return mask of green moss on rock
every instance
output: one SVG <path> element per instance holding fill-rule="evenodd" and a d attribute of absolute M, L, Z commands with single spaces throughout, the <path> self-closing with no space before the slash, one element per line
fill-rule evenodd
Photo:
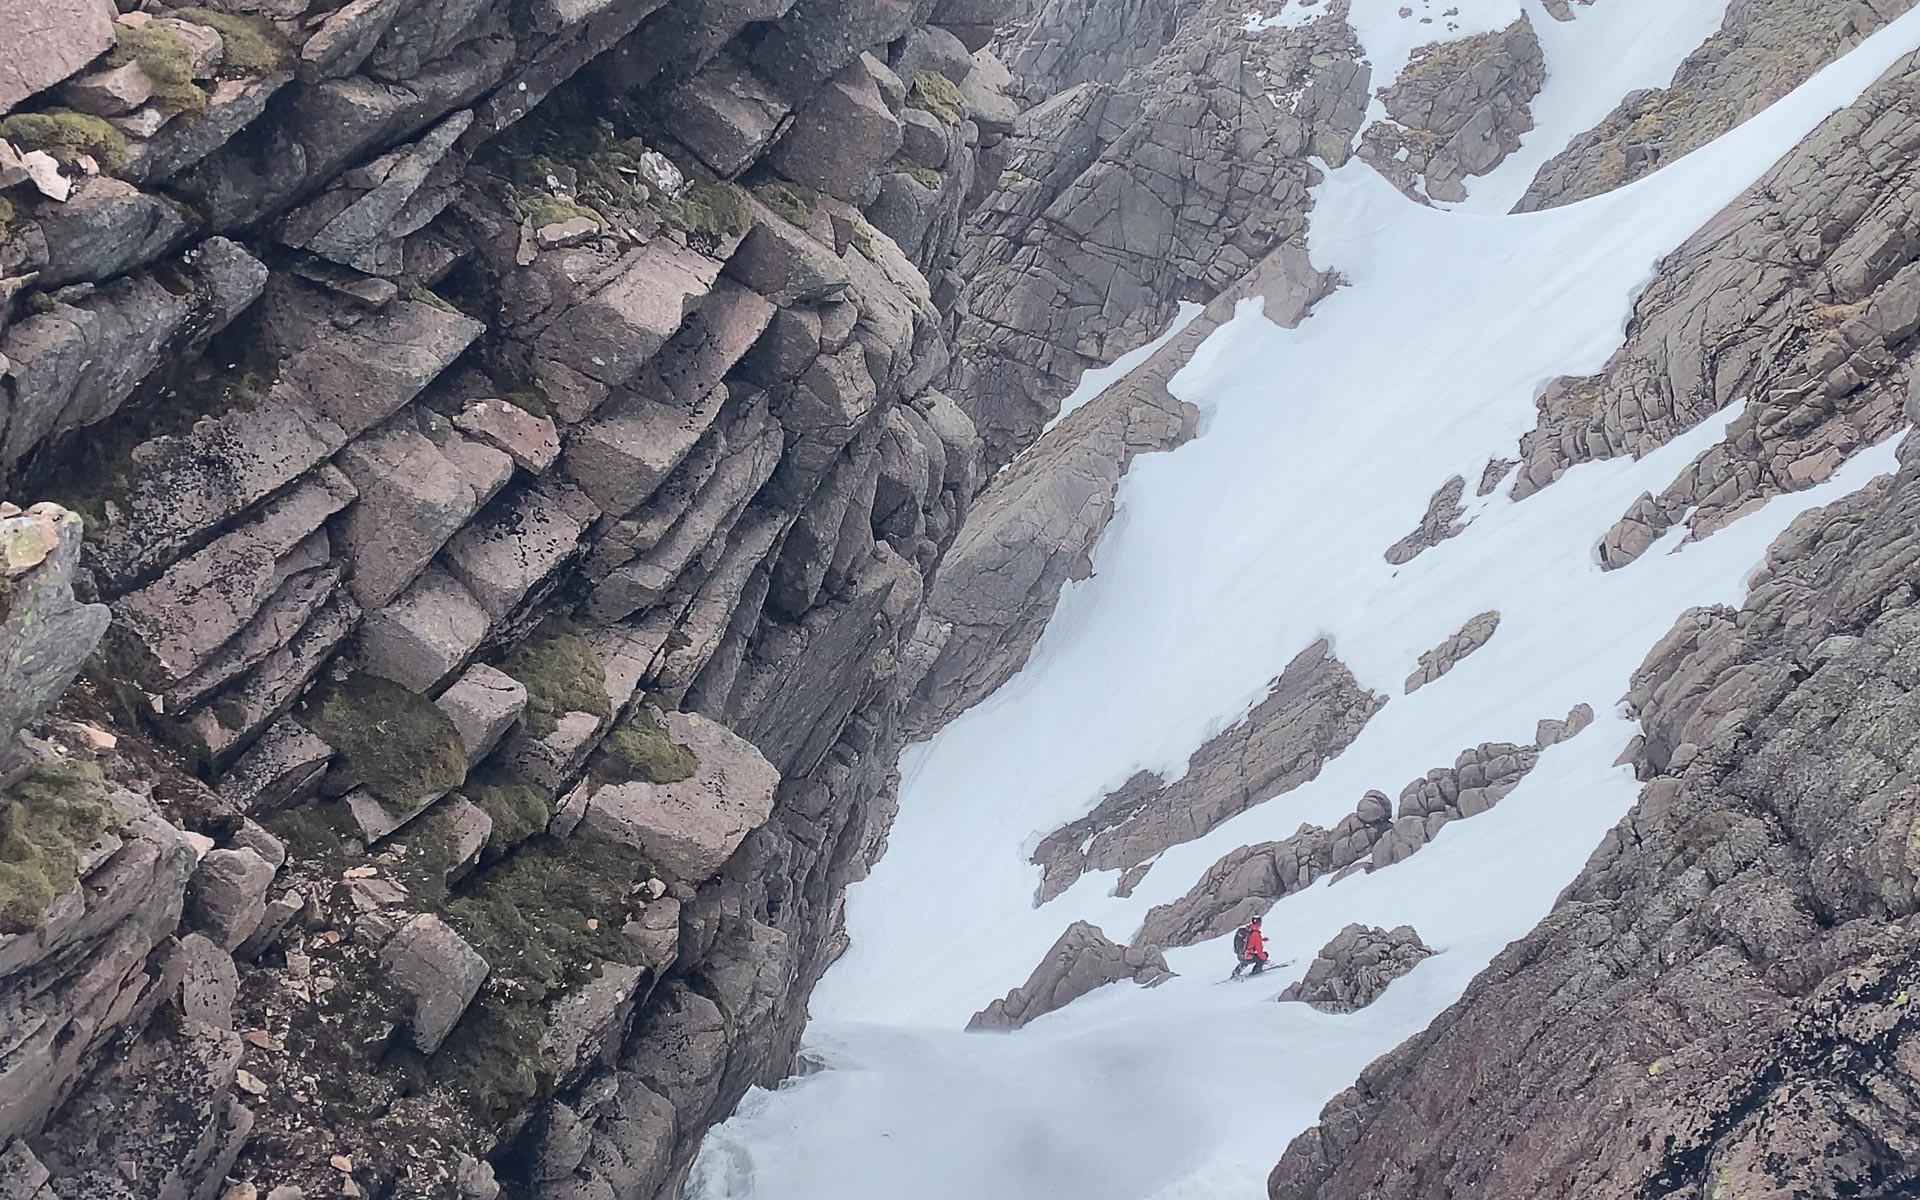
<path fill-rule="evenodd" d="M 937 192 L 941 187 L 943 182 L 942 176 L 937 171 L 921 166 L 909 166 L 903 171 L 921 186 Z"/>
<path fill-rule="evenodd" d="M 551 734 L 567 712 L 585 712 L 603 719 L 612 715 L 603 670 L 580 626 L 558 614 L 548 617 L 507 654 L 499 668 L 528 688 L 528 702 L 522 718 L 529 733 L 539 739 Z"/>
<path fill-rule="evenodd" d="M 24 151 L 43 150 L 66 167 L 75 167 L 82 155 L 90 155 L 104 172 L 111 173 L 126 165 L 129 146 L 126 136 L 101 118 L 64 109 L 51 109 L 35 113 L 17 113 L 0 120 L 0 137 Z"/>
<path fill-rule="evenodd" d="M 539 192 L 520 200 L 523 216 L 537 229 L 579 218 L 585 218 L 600 224 L 601 218 L 594 210 L 569 197 L 550 192 Z"/>
<path fill-rule="evenodd" d="M 486 853 L 496 857 L 545 829 L 552 815 L 548 798 L 542 789 L 505 771 L 489 768 L 471 778 L 462 790 L 467 799 L 487 814 L 492 823 Z"/>
<path fill-rule="evenodd" d="M 783 180 L 776 180 L 757 186 L 753 192 L 763 205 L 788 222 L 803 229 L 810 225 L 818 204 L 818 194 L 812 190 Z"/>
<path fill-rule="evenodd" d="M 107 56 L 106 65 L 116 67 L 135 61 L 153 86 L 154 97 L 165 112 L 195 116 L 205 112 L 208 96 L 193 80 L 191 50 L 179 35 L 162 25 L 149 23 L 141 26 L 115 25 L 116 44 Z"/>
<path fill-rule="evenodd" d="M 113 812 L 105 799 L 102 775 L 94 764 L 66 761 L 39 765 L 0 794 L 0 934 L 22 933 L 33 928 L 46 908 L 77 880 L 80 853 L 113 825 Z"/>
<path fill-rule="evenodd" d="M 729 182 L 695 184 L 669 205 L 664 215 L 670 225 L 685 232 L 706 234 L 719 239 L 740 236 L 752 226 L 752 213 L 747 194 L 743 188 Z"/>
<path fill-rule="evenodd" d="M 944 76 L 934 71 L 923 71 L 917 77 L 906 99 L 906 105 L 927 111 L 949 128 L 958 128 L 961 123 L 964 106 L 964 99 L 958 87 Z"/>
<path fill-rule="evenodd" d="M 633 914 L 633 894 L 643 870 L 629 850 L 590 840 L 562 840 L 541 836 L 522 846 L 509 858 L 477 874 L 446 907 L 446 920 L 489 962 L 490 972 L 480 997 L 436 1057 L 436 1074 L 464 1097 L 480 1115 L 497 1122 L 552 1088 L 554 1071 L 542 1052 L 546 1004 L 597 975 L 603 962 L 638 963 L 638 949 L 622 930 Z"/>
<path fill-rule="evenodd" d="M 224 77 L 257 77 L 277 71 L 289 60 L 291 52 L 285 40 L 271 22 L 260 16 L 236 14 L 203 8 L 183 8 L 163 14 L 210 27 L 221 35 L 225 47 L 219 73 Z"/>
<path fill-rule="evenodd" d="M 678 782 L 692 777 L 698 768 L 698 760 L 691 750 L 672 741 L 664 727 L 649 708 L 643 705 L 637 707 L 604 738 L 597 750 L 591 766 L 594 776 L 606 782 L 624 782 L 638 780 L 659 784 Z"/>
<path fill-rule="evenodd" d="M 309 700 L 300 720 L 337 751 L 324 784 L 335 795 L 363 786 L 383 798 L 403 804 L 460 786 L 466 775 L 465 753 L 457 731 L 449 717 L 431 702 L 396 683 L 367 674 L 354 674 L 342 681 L 324 683 Z"/>

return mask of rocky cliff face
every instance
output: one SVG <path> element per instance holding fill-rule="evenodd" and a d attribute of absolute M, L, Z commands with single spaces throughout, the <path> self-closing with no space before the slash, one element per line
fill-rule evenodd
<path fill-rule="evenodd" d="M 660 0 L 254 3 L 118 12 L 104 0 L 18 0 L 3 23 L 46 35 L 0 48 L 0 474 L 6 494 L 61 503 L 0 511 L 0 1149 L 0 1192 L 46 1197 L 645 1197 L 676 1195 L 699 1138 L 747 1089 L 787 1073 L 810 986 L 839 950 L 839 895 L 878 846 L 911 678 L 900 670 L 932 579 L 984 478 L 983 448 L 968 414 L 942 391 L 962 310 L 954 265 L 962 219 L 995 186 L 1016 107 L 987 45 L 1002 8 L 973 0 Z"/>

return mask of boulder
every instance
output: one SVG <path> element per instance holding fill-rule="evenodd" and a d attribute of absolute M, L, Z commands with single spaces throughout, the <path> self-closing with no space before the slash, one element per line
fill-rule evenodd
<path fill-rule="evenodd" d="M 78 182 L 64 204 L 45 205 L 35 215 L 47 245 L 47 259 L 36 285 L 49 288 L 74 282 L 104 280 L 152 262 L 177 245 L 190 230 L 189 216 L 179 205 L 116 179 L 96 175 Z"/>
<path fill-rule="evenodd" d="M 759 157 L 791 109 L 777 91 L 742 64 L 723 54 L 674 95 L 667 119 L 676 138 L 719 176 L 731 177 Z"/>
<path fill-rule="evenodd" d="M 579 551 L 581 537 L 600 511 L 581 489 L 544 482 L 509 492 L 458 533 L 447 546 L 441 561 L 492 620 L 503 620 L 539 585 L 548 580 Z"/>
<path fill-rule="evenodd" d="M 1303 979 L 1287 987 L 1278 998 L 1282 1002 L 1300 1001 L 1322 1012 L 1338 1013 L 1353 1012 L 1374 1002 L 1392 981 L 1412 970 L 1420 961 L 1434 953 L 1409 925 L 1388 930 L 1350 923 L 1318 953 Z"/>
<path fill-rule="evenodd" d="M 106 632 L 112 615 L 104 605 L 78 603 L 73 593 L 73 575 L 79 560 L 84 529 L 80 516 L 53 504 L 38 504 L 23 513 L 0 502 L 0 779 L 4 779 L 15 760 L 15 733 L 54 704 Z"/>
<path fill-rule="evenodd" d="M 523 684 L 493 667 L 483 664 L 474 664 L 434 702 L 451 719 L 465 749 L 468 765 L 473 766 L 486 756 L 519 717 L 526 706 L 527 690 Z"/>
<path fill-rule="evenodd" d="M 603 785 L 590 799 L 579 830 L 583 834 L 635 848 L 657 867 L 682 880 L 703 880 L 716 872 L 746 836 L 768 818 L 780 776 L 755 747 L 714 721 L 693 713 L 670 713 L 665 716 L 666 739 L 690 751 L 698 762 L 694 775 L 678 782 L 658 784 L 641 780 Z"/>
<path fill-rule="evenodd" d="M 71 76 L 114 45 L 115 6 L 108 0 L 7 0 L 0 8 L 0 23 L 22 37 L 13 50 L 0 57 L 0 116 L 32 95 Z"/>
<path fill-rule="evenodd" d="M 856 72 L 833 81 L 799 112 L 767 158 L 787 178 L 825 194 L 846 200 L 861 198 L 878 167 L 900 150 L 902 135 L 900 123 L 869 76 Z"/>
<path fill-rule="evenodd" d="M 952 131 L 934 115 L 922 109 L 909 107 L 902 110 L 900 117 L 902 132 L 901 155 L 908 163 L 931 170 L 937 170 L 945 165 L 951 151 Z"/>
<path fill-rule="evenodd" d="M 607 284 L 571 305 L 537 337 L 537 353 L 598 383 L 611 386 L 623 383 L 670 338 L 711 290 L 721 264 L 690 249 L 669 237 L 657 237 L 630 255 L 623 267 Z"/>
<path fill-rule="evenodd" d="M 757 200 L 751 200 L 754 223 L 744 240 L 725 265 L 726 274 L 783 308 L 834 297 L 846 289 L 850 280 L 848 267 L 829 247 L 764 206 Z"/>
<path fill-rule="evenodd" d="M 252 935 L 266 914 L 266 895 L 275 874 L 274 868 L 252 849 L 214 849 L 205 855 L 188 884 L 186 921 L 226 951 L 234 951 Z"/>
<path fill-rule="evenodd" d="M 186 1021 L 218 1029 L 233 1029 L 233 1011 L 239 988 L 239 979 L 232 953 L 201 933 L 191 933 L 180 939 L 176 954 L 179 965 L 179 1004 Z"/>
<path fill-rule="evenodd" d="M 60 97 L 66 106 L 79 112 L 102 117 L 120 116 L 130 112 L 146 103 L 153 95 L 153 82 L 146 74 L 137 60 L 131 60 L 114 67 L 105 67 L 86 72 L 68 81 L 60 90 Z"/>
<path fill-rule="evenodd" d="M 254 518 L 168 568 L 158 580 L 115 601 L 115 639 L 133 679 L 157 692 L 187 683 L 214 663 L 221 651 L 247 632 L 257 617 L 295 576 L 325 566 L 330 553 L 326 534 L 315 532 L 330 517 L 353 502 L 357 491 L 344 475 L 329 467 L 302 481 Z M 301 623 L 296 619 L 288 629 L 275 629 L 250 657 L 256 661 L 281 645 Z M 308 614 L 326 597 L 323 593 L 307 609 Z M 207 688 L 189 688 L 197 696 Z"/>
<path fill-rule="evenodd" d="M 424 1053 L 432 1055 L 450 1033 L 478 991 L 489 970 L 488 962 L 435 914 L 420 914 L 408 921 L 383 948 L 380 958 L 385 980 L 404 1007 L 414 1044 Z"/>
<path fill-rule="evenodd" d="M 552 421 L 500 399 L 481 399 L 470 402 L 454 419 L 454 427 L 464 434 L 504 452 L 522 469 L 536 475 L 545 473 L 561 455 L 559 439 Z"/>
<path fill-rule="evenodd" d="M 223 800 L 242 813 L 267 813 L 299 803 L 312 794 L 334 752 L 326 743 L 291 717 L 284 717 L 267 729 L 220 780 L 217 788 Z"/>
<path fill-rule="evenodd" d="M 390 605 L 367 616 L 359 633 L 360 658 L 366 670 L 422 693 L 430 691 L 454 671 L 477 649 L 492 627 L 492 618 L 470 591 L 450 573 L 436 566 L 430 568 Z"/>
<path fill-rule="evenodd" d="M 453 458 L 421 430 L 414 414 L 405 413 L 350 443 L 334 460 L 358 489 L 359 501 L 340 524 L 340 539 L 353 569 L 348 581 L 357 600 L 368 609 L 381 608 L 403 592 L 512 472 L 504 452 L 453 436 L 460 444 L 461 458 Z"/>

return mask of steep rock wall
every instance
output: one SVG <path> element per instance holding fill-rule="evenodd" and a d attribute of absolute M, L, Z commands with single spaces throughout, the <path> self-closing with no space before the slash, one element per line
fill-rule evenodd
<path fill-rule="evenodd" d="M 948 272 L 964 214 L 993 184 L 993 151 L 1016 111 L 984 46 L 997 4 L 844 0 L 247 4 L 118 16 L 104 3 L 29 3 L 50 10 L 58 44 L 0 87 L 0 476 L 10 494 L 58 499 L 59 556 L 9 569 L 0 616 L 58 619 L 77 631 L 53 659 L 0 620 L 0 658 L 0 728 L 9 818 L 49 864 L 33 881 L 2 878 L 0 1131 L 7 1175 L 52 1198 L 265 1195 L 644 1197 L 676 1195 L 701 1135 L 751 1087 L 787 1073 L 811 985 L 840 949 L 839 896 L 879 845 L 907 685 L 894 667 L 984 474 L 973 423 L 943 392 L 957 295 Z M 87 676 L 60 691 L 97 640 Z"/>

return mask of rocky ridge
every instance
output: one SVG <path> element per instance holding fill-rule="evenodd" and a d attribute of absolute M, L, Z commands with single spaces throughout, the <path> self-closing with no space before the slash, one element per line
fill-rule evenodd
<path fill-rule="evenodd" d="M 1416 853 L 1452 822 L 1484 813 L 1505 798 L 1537 763 L 1540 752 L 1581 733 L 1594 719 L 1590 706 L 1580 704 L 1565 717 L 1541 720 L 1533 744 L 1488 743 L 1463 750 L 1452 765 L 1433 769 L 1402 787 L 1396 802 L 1380 791 L 1369 791 L 1332 830 L 1305 824 L 1290 838 L 1240 847 L 1213 863 L 1182 897 L 1150 909 L 1133 941 L 1142 946 L 1184 946 L 1227 934 L 1253 916 L 1264 915 L 1277 900 L 1332 874 L 1335 882 L 1349 873 L 1384 869 Z"/>
<path fill-rule="evenodd" d="M 1079 921 L 1068 927 L 1027 981 L 973 1016 L 966 1028 L 970 1030 L 1014 1030 L 1108 983 L 1130 981 L 1149 988 L 1173 976 L 1159 950 L 1152 948 L 1132 948 L 1114 943 L 1089 922 Z"/>
<path fill-rule="evenodd" d="M 999 5 L 698 0 L 196 8 L 118 14 L 106 3 L 24 0 L 58 39 L 29 65 L 0 54 L 0 480 L 67 505 L 3 512 L 8 571 L 0 592 L 0 784 L 36 867 L 1 879 L 0 974 L 14 1032 L 0 1054 L 0 1148 L 43 1199 L 118 1196 L 675 1196 L 701 1136 L 747 1089 L 789 1071 L 808 989 L 840 948 L 838 896 L 880 845 L 909 678 L 897 670 L 939 563 L 986 475 L 972 421 L 943 391 L 959 294 L 952 268 L 964 214 L 990 190 L 1015 107 L 987 44 Z"/>

